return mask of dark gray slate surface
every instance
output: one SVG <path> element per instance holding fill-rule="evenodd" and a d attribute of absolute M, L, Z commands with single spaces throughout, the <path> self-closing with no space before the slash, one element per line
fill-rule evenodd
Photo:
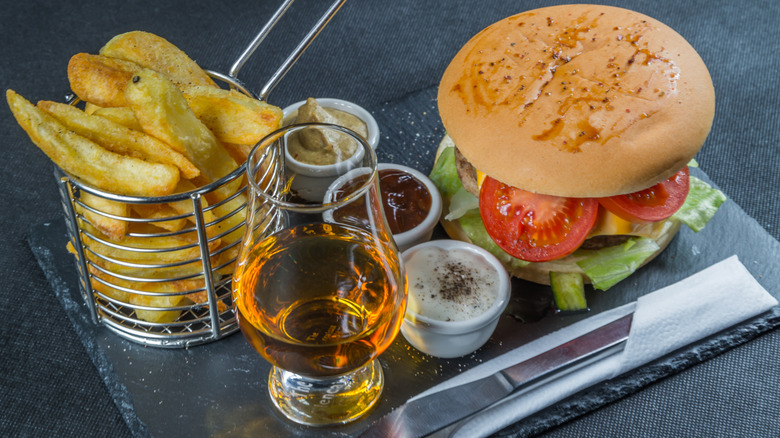
<path fill-rule="evenodd" d="M 477 353 L 458 359 L 436 359 L 418 352 L 408 345 L 401 336 L 381 358 L 387 382 L 381 403 L 367 419 L 345 427 L 313 430 L 288 423 L 275 413 L 268 403 L 266 381 L 269 367 L 237 334 L 215 343 L 182 350 L 165 350 L 143 346 L 120 339 L 105 329 L 91 324 L 79 294 L 72 260 L 63 249 L 66 240 L 63 222 L 57 220 L 32 227 L 29 243 L 60 301 L 135 436 L 349 436 L 409 397 L 471 367 L 545 334 L 585 318 L 590 314 L 559 316 L 548 314 L 536 322 L 522 322 L 508 315 L 503 318 L 493 338 Z M 588 298 L 592 314 L 630 302 L 642 295 L 672 283 L 735 253 L 748 269 L 773 296 L 780 298 L 780 242 L 772 238 L 734 202 L 728 201 L 706 228 L 697 234 L 685 228 L 662 255 L 632 277 L 606 292 L 590 291 Z M 542 431 L 636 391 L 657 380 L 680 371 L 740 344 L 780 324 L 780 308 L 611 381 L 598 385 L 498 433 L 499 436 L 529 435 Z M 393 161 L 428 172 L 433 162 L 433 154 L 443 131 L 436 114 L 433 89 L 426 89 L 372 109 L 383 133 L 378 152 L 380 161 Z M 514 314 L 550 300 L 545 288 L 515 280 L 513 287 Z M 705 174 L 694 170 L 693 174 L 708 180 Z"/>
<path fill-rule="evenodd" d="M 0 134 L 4 142 L 0 173 L 5 189 L 0 197 L 0 227 L 4 232 L 0 247 L 0 355 L 0 437 L 130 437 L 130 432 L 29 246 L 30 226 L 60 216 L 61 210 L 49 159 L 34 147 L 13 119 L 7 106 L 0 104 Z M 780 147 L 780 93 L 775 85 L 780 67 L 780 3 L 776 0 L 606 0 L 598 2 L 630 8 L 651 15 L 674 28 L 696 48 L 711 70 L 717 98 L 715 126 L 698 158 L 703 168 L 728 195 L 776 239 L 780 239 Z M 344 98 L 372 108 L 437 83 L 450 58 L 467 39 L 488 24 L 519 11 L 561 2 L 546 0 L 423 1 L 411 0 L 350 0 L 274 92 L 272 102 L 280 107 L 312 95 Z M 154 32 L 174 42 L 203 65 L 224 73 L 281 1 L 240 0 L 227 3 L 199 0 L 150 1 L 87 0 L 74 2 L 29 0 L 4 2 L 0 18 L 0 74 L 4 88 L 12 88 L 32 100 L 61 98 L 69 90 L 64 70 L 70 55 L 83 51 L 95 53 L 105 41 L 120 32 L 138 29 Z M 780 429 L 780 360 L 780 330 L 776 329 L 727 352 L 670 377 L 653 382 L 632 395 L 541 434 L 546 437 L 775 437 Z M 254 89 L 259 88 L 304 33 L 329 2 L 318 0 L 298 0 L 239 76 Z"/>

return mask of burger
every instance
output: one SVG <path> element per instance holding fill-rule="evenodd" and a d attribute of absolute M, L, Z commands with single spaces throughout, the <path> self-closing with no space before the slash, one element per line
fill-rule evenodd
<path fill-rule="evenodd" d="M 673 29 L 646 15 L 621 8 L 595 5 L 561 5 L 532 10 L 497 21 L 470 39 L 453 58 L 443 74 L 438 91 L 438 109 L 445 131 L 431 175 L 446 202 L 441 223 L 450 237 L 473 242 L 495 253 L 513 276 L 552 286 L 556 302 L 564 310 L 584 308 L 584 283 L 605 290 L 624 279 L 664 250 L 684 223 L 698 232 L 726 198 L 688 171 L 710 131 L 714 117 L 715 95 L 708 69 L 694 48 Z"/>

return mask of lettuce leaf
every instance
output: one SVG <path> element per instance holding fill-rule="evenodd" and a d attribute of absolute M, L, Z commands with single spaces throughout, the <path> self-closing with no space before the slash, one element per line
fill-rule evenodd
<path fill-rule="evenodd" d="M 451 221 L 459 219 L 466 214 L 469 210 L 478 209 L 479 207 L 479 200 L 478 198 L 461 187 L 455 193 L 450 200 L 449 211 L 445 218 L 445 220 Z"/>
<path fill-rule="evenodd" d="M 454 147 L 448 147 L 443 150 L 437 159 L 431 172 L 428 176 L 436 186 L 443 198 L 447 200 L 451 199 L 459 189 L 462 189 L 462 184 L 458 176 L 455 158 L 455 151 Z"/>
<path fill-rule="evenodd" d="M 598 250 L 577 250 L 577 255 L 582 257 L 576 263 L 586 274 L 591 279 L 594 289 L 606 290 L 632 274 L 651 256 L 660 249 L 659 245 L 651 239 L 643 237 L 633 237 L 624 244 L 605 248 Z"/>
<path fill-rule="evenodd" d="M 519 259 L 507 253 L 497 245 L 493 239 L 489 235 L 483 223 L 478 210 L 474 209 L 469 211 L 458 220 L 460 224 L 466 234 L 473 243 L 487 250 L 495 256 L 506 266 L 512 269 L 527 266 L 530 262 Z"/>
<path fill-rule="evenodd" d="M 686 225 L 694 231 L 699 232 L 709 221 L 714 216 L 718 209 L 727 199 L 723 193 L 696 177 L 690 175 L 690 187 L 688 195 L 683 205 L 672 217 Z"/>
<path fill-rule="evenodd" d="M 448 147 L 442 151 L 435 163 L 429 177 L 434 183 L 445 200 L 445 205 L 449 205 L 449 211 L 446 216 L 445 220 L 458 220 L 463 230 L 472 242 L 486 249 L 498 258 L 502 263 L 511 268 L 527 266 L 529 262 L 515 258 L 501 249 L 487 233 L 478 211 L 478 199 L 464 189 L 458 175 L 453 147 Z"/>

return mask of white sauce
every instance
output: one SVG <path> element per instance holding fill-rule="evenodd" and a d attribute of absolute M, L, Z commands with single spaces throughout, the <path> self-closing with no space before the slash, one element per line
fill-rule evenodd
<path fill-rule="evenodd" d="M 497 298 L 497 270 L 484 259 L 466 250 L 455 249 L 449 251 L 434 247 L 423 247 L 413 253 L 405 262 L 409 291 L 407 311 L 433 319 L 445 321 L 461 321 L 476 317 L 488 310 Z"/>

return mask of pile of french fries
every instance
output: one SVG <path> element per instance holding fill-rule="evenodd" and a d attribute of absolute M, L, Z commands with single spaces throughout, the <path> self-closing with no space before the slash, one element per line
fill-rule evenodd
<path fill-rule="evenodd" d="M 71 253 L 86 255 L 92 289 L 117 306 L 133 308 L 136 319 L 153 323 L 175 322 L 191 306 L 202 306 L 208 302 L 194 206 L 191 198 L 173 202 L 154 202 L 157 197 L 192 191 L 223 179 L 244 163 L 253 145 L 281 125 L 282 112 L 279 108 L 231 89 L 220 88 L 191 58 L 164 38 L 146 32 L 136 31 L 118 35 L 106 43 L 97 54 L 80 53 L 71 57 L 67 70 L 71 89 L 80 101 L 77 105 L 43 100 L 34 105 L 11 89 L 5 95 L 17 122 L 40 149 L 66 173 L 98 191 L 77 190 L 75 206 L 83 251 L 68 245 Z M 241 177 L 220 185 L 200 198 L 213 278 L 229 277 L 243 231 L 246 200 Z M 144 202 L 120 202 L 100 192 L 142 198 Z"/>

